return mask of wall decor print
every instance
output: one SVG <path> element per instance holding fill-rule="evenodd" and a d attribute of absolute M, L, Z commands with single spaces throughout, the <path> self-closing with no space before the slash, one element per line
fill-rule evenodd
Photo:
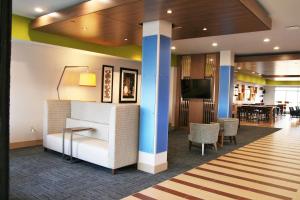
<path fill-rule="evenodd" d="M 112 103 L 113 99 L 113 76 L 114 68 L 113 66 L 103 65 L 102 74 L 102 93 L 101 102 L 106 103 Z"/>
<path fill-rule="evenodd" d="M 138 70 L 133 69 L 121 68 L 120 69 L 120 83 L 119 102 L 122 103 L 136 103 L 137 101 L 137 88 L 138 74 Z"/>

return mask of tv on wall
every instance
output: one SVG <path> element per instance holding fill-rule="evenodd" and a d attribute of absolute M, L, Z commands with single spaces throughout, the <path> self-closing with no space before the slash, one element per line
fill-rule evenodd
<path fill-rule="evenodd" d="M 182 98 L 185 99 L 211 99 L 212 97 L 212 80 L 210 79 L 184 79 L 182 80 L 181 81 L 181 88 Z"/>

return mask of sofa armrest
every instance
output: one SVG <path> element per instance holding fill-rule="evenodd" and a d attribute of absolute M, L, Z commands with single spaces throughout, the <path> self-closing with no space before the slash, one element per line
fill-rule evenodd
<path fill-rule="evenodd" d="M 47 100 L 44 105 L 44 109 L 43 128 L 43 135 L 44 147 L 45 145 L 46 139 L 46 135 L 49 134 L 57 133 L 61 133 L 66 126 L 66 118 L 70 117 L 71 113 L 71 106 L 70 101 L 63 100 Z"/>
<path fill-rule="evenodd" d="M 110 119 L 109 142 L 109 163 L 111 168 L 115 169 L 137 163 L 138 153 L 138 138 L 139 116 L 139 105 L 116 105 L 112 110 Z"/>

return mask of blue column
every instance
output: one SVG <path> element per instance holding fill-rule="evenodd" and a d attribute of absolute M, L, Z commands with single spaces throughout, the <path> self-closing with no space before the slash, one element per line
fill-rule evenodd
<path fill-rule="evenodd" d="M 233 68 L 234 62 L 234 55 L 229 51 L 222 51 L 220 54 L 220 60 L 219 81 L 219 89 L 218 114 L 218 118 L 226 118 L 231 117 L 232 113 L 232 103 L 233 99 L 234 83 L 234 66 Z"/>
<path fill-rule="evenodd" d="M 142 79 L 141 94 L 140 117 L 140 128 L 139 151 L 138 169 L 151 173 L 157 173 L 167 169 L 168 128 L 169 91 L 169 80 L 171 56 L 171 35 L 172 27 L 171 23 L 164 21 L 155 21 L 151 22 L 143 23 L 143 39 L 142 50 L 143 54 L 142 63 Z"/>

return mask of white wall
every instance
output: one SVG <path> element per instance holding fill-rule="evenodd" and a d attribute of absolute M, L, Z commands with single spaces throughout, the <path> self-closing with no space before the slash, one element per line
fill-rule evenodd
<path fill-rule="evenodd" d="M 76 81 L 72 80 L 72 77 L 78 77 L 74 73 L 78 75 L 78 71 L 68 71 L 63 83 L 64 87 L 60 90 L 62 99 L 75 99 L 92 101 L 96 101 L 100 102 L 101 94 L 101 83 L 102 64 L 113 65 L 115 70 L 114 77 L 114 93 L 113 102 L 118 104 L 119 86 L 119 71 L 120 67 L 140 69 L 141 63 L 125 59 L 68 48 L 25 41 L 20 41 L 14 40 L 12 44 L 11 77 L 10 124 L 10 142 L 15 142 L 37 140 L 42 139 L 42 127 L 43 105 L 45 100 L 50 99 L 57 99 L 56 87 L 64 66 L 87 66 L 91 67 L 91 71 L 96 72 L 97 76 L 97 87 L 92 88 L 86 87 L 79 87 Z M 138 93 L 138 104 L 139 102 L 141 79 L 139 74 Z"/>

